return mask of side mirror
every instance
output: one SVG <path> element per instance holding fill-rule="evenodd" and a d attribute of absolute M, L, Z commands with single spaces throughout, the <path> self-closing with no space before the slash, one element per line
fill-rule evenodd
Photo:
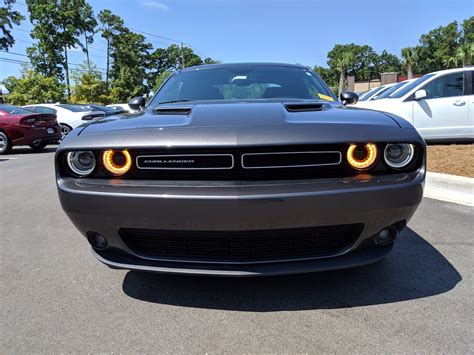
<path fill-rule="evenodd" d="M 145 98 L 142 96 L 138 96 L 140 97 L 135 97 L 130 100 L 129 100 L 128 104 L 132 110 L 138 111 L 144 109 L 145 105 Z"/>
<path fill-rule="evenodd" d="M 357 94 L 353 92 L 347 91 L 345 91 L 340 94 L 340 98 L 341 102 L 345 105 L 355 104 L 358 102 L 359 98 Z"/>
<path fill-rule="evenodd" d="M 428 96 L 426 90 L 422 89 L 415 91 L 415 95 L 414 99 L 418 101 L 421 100 L 426 99 Z"/>

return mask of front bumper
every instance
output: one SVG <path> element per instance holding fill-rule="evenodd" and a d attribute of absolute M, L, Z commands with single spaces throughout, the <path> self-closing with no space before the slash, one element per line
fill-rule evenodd
<path fill-rule="evenodd" d="M 385 176 L 361 175 L 351 178 L 262 182 L 194 181 L 149 181 L 127 180 L 77 179 L 57 177 L 60 201 L 65 211 L 76 227 L 85 235 L 91 232 L 100 233 L 108 239 L 109 246 L 105 251 L 94 250 L 95 256 L 102 262 L 114 268 L 132 269 L 158 272 L 242 276 L 271 275 L 317 271 L 350 267 L 367 264 L 379 260 L 390 251 L 391 246 L 378 246 L 373 243 L 373 237 L 382 229 L 394 224 L 405 225 L 414 213 L 422 198 L 425 172 L 422 168 L 418 172 Z M 218 263 L 144 258 L 130 250 L 122 240 L 118 232 L 120 228 L 192 231 L 239 231 L 298 228 L 349 224 L 362 223 L 364 227 L 356 242 L 347 250 L 334 256 L 313 259 L 268 261 L 256 263 Z"/>

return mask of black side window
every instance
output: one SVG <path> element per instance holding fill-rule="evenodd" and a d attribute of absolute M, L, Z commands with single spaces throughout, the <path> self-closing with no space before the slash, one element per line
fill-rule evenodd
<path fill-rule="evenodd" d="M 424 87 L 428 95 L 428 98 L 438 98 L 447 97 L 460 96 L 464 95 L 464 72 L 459 72 L 443 76 L 431 82 Z"/>

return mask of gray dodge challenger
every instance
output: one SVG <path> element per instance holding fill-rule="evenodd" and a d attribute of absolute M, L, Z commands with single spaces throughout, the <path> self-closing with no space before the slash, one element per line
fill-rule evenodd
<path fill-rule="evenodd" d="M 414 213 L 422 198 L 425 175 L 425 143 L 412 125 L 395 115 L 344 106 L 357 101 L 357 94 L 343 91 L 339 101 L 320 77 L 305 67 L 285 64 L 243 63 L 209 65 L 187 68 L 174 73 L 147 104 L 142 97 L 131 99 L 130 104 L 138 113 L 106 117 L 74 129 L 60 145 L 55 156 L 57 185 L 62 206 L 73 223 L 88 241 L 96 258 L 112 268 L 168 273 L 238 276 L 276 275 L 346 268 L 377 262 L 390 252 L 397 237 Z"/>

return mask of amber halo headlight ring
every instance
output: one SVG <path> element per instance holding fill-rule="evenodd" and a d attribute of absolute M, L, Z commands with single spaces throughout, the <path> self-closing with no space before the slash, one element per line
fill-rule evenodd
<path fill-rule="evenodd" d="M 66 162 L 69 169 L 73 174 L 80 177 L 84 177 L 90 175 L 94 170 L 96 166 L 96 159 L 94 153 L 91 151 L 71 151 L 66 154 Z"/>
<path fill-rule="evenodd" d="M 132 163 L 131 154 L 126 150 L 118 150 L 108 149 L 102 152 L 102 164 L 105 171 L 111 175 L 116 176 L 121 176 L 125 174 L 130 170 Z"/>
<path fill-rule="evenodd" d="M 384 152 L 384 160 L 386 164 L 390 167 L 394 169 L 401 169 L 405 168 L 410 165 L 413 160 L 415 156 L 415 147 L 413 144 L 405 143 L 390 143 L 385 146 Z"/>
<path fill-rule="evenodd" d="M 364 171 L 369 169 L 374 166 L 377 161 L 378 157 L 378 152 L 377 145 L 373 143 L 362 143 L 360 144 L 351 144 L 347 151 L 347 160 L 350 166 L 355 169 L 360 171 Z"/>

